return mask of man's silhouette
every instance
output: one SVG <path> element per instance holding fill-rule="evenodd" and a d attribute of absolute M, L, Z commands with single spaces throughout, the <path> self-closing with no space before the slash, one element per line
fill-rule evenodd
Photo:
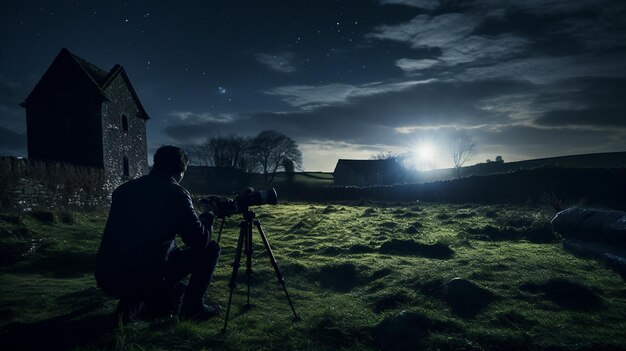
<path fill-rule="evenodd" d="M 124 183 L 113 192 L 112 203 L 97 258 L 95 274 L 98 285 L 108 295 L 120 299 L 116 313 L 126 322 L 140 316 L 161 316 L 174 313 L 180 304 L 180 313 L 182 318 L 206 319 L 218 314 L 221 308 L 218 304 L 208 306 L 203 303 L 203 296 L 208 287 L 220 254 L 219 244 L 211 239 L 214 216 L 210 213 L 204 213 L 198 217 L 193 206 L 190 194 L 179 185 L 187 168 L 188 158 L 182 149 L 172 146 L 164 146 L 155 151 L 153 168 L 149 175 Z M 174 242 L 177 233 L 188 248 L 179 248 Z M 182 281 L 188 274 L 192 274 L 187 285 Z"/>

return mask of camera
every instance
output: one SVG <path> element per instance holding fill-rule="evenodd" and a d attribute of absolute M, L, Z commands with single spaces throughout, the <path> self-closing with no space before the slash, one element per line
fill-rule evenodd
<path fill-rule="evenodd" d="M 217 218 L 223 218 L 235 214 L 247 212 L 250 206 L 267 205 L 265 204 L 275 205 L 278 203 L 276 190 L 274 188 L 256 191 L 251 187 L 236 195 L 234 199 L 230 199 L 225 197 L 213 196 L 201 199 L 199 203 L 210 207 Z"/>

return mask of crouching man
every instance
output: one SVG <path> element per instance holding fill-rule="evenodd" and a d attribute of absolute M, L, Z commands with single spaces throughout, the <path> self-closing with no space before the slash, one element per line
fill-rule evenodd
<path fill-rule="evenodd" d="M 187 168 L 188 158 L 182 149 L 172 146 L 164 146 L 155 151 L 153 168 L 149 175 L 124 183 L 113 192 L 111 208 L 97 256 L 95 274 L 98 286 L 107 294 L 119 300 L 116 314 L 125 323 L 137 318 L 168 316 L 180 309 L 180 318 L 204 320 L 219 314 L 221 305 L 204 305 L 203 298 L 210 282 L 220 254 L 219 244 L 211 239 L 214 216 L 209 212 L 197 216 L 189 193 L 179 185 Z M 179 248 L 174 241 L 177 233 L 187 248 Z M 190 274 L 188 285 L 182 281 Z"/>

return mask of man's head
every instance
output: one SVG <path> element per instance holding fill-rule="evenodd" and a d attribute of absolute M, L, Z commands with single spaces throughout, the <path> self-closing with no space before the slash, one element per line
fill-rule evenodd
<path fill-rule="evenodd" d="M 159 148 L 154 155 L 153 162 L 154 162 L 153 171 L 155 173 L 173 177 L 179 183 L 182 179 L 188 163 L 188 157 L 182 149 L 171 145 L 167 145 Z"/>

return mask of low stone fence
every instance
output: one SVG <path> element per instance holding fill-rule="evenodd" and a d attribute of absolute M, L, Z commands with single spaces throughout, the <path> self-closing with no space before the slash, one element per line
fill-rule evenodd
<path fill-rule="evenodd" d="M 36 161 L 11 157 L 0 157 L 0 208 L 25 211 L 36 209 L 72 209 L 76 208 L 85 209 L 105 206 L 109 203 L 111 190 L 114 185 L 107 183 L 102 169 L 83 167 L 59 163 Z"/>

